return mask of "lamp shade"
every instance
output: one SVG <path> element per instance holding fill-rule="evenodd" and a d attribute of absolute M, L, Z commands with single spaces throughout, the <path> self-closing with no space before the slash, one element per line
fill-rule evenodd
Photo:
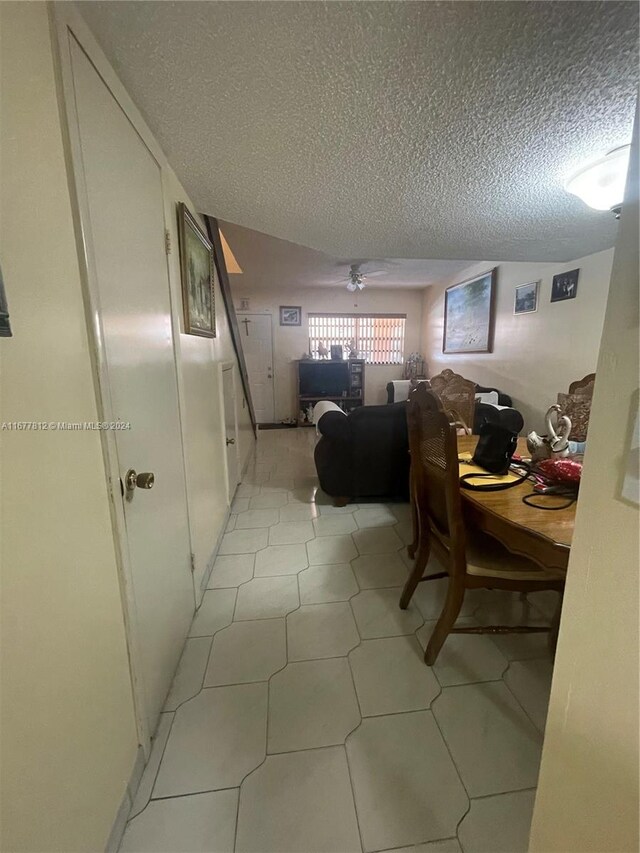
<path fill-rule="evenodd" d="M 566 182 L 565 189 L 578 197 L 587 205 L 597 210 L 610 210 L 618 208 L 622 205 L 630 153 L 630 145 L 625 145 L 608 152 L 605 156 L 580 169 Z"/>

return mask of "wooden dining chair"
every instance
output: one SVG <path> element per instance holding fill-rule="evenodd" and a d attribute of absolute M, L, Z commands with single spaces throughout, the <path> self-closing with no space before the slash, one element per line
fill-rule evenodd
<path fill-rule="evenodd" d="M 433 665 L 449 633 L 519 633 L 548 631 L 550 627 L 521 625 L 515 626 L 483 626 L 459 628 L 454 627 L 467 589 L 489 588 L 527 593 L 550 589 L 562 592 L 565 574 L 560 570 L 549 570 L 522 556 L 511 554 L 496 540 L 478 530 L 467 528 L 463 519 L 460 489 L 456 426 L 434 393 L 424 388 L 419 388 L 412 394 L 407 406 L 413 494 L 417 516 L 417 546 L 413 568 L 400 597 L 400 608 L 407 608 L 418 583 L 448 577 L 446 600 L 425 652 L 425 663 Z M 443 570 L 424 577 L 425 568 L 432 554 L 438 560 Z"/>

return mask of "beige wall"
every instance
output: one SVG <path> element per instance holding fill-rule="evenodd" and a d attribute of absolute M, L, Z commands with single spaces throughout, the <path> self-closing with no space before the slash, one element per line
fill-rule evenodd
<path fill-rule="evenodd" d="M 235 307 L 239 311 L 239 299 L 249 298 L 251 312 L 271 313 L 273 326 L 275 417 L 277 421 L 296 416 L 296 361 L 309 349 L 307 313 L 312 312 L 378 313 L 406 313 L 405 354 L 420 350 L 422 290 L 386 290 L 370 287 L 357 295 L 349 293 L 344 287 L 329 288 L 308 288 L 297 290 L 249 290 L 243 286 L 241 276 L 231 276 Z M 386 403 L 386 385 L 390 380 L 402 378 L 402 365 L 383 366 L 367 365 L 365 371 L 365 404 L 370 405 Z M 279 305 L 300 305 L 303 311 L 302 325 L 298 327 L 280 327 L 279 322 Z"/>
<path fill-rule="evenodd" d="M 422 340 L 430 376 L 447 367 L 482 385 L 496 387 L 510 395 L 525 419 L 525 431 L 544 428 L 543 415 L 559 393 L 568 390 L 569 383 L 595 370 L 609 284 L 613 249 L 566 263 L 526 263 L 502 262 L 477 264 L 445 285 L 426 289 L 424 295 Z M 498 265 L 494 348 L 491 354 L 443 355 L 442 350 L 444 315 L 444 292 L 447 286 L 483 272 Z M 580 267 L 577 298 L 563 302 L 550 303 L 552 275 Z M 513 314 L 515 285 L 541 280 L 537 312 L 517 316 Z"/>
<path fill-rule="evenodd" d="M 122 612 L 100 436 L 98 432 L 1 432 L 0 437 L 2 468 L 2 576 L 1 787 L 3 851 L 98 851 L 104 848 L 136 758 L 137 740 Z M 94 421 L 98 419 L 56 98 L 47 11 L 43 3 L 0 3 L 1 55 L 1 262 L 8 295 L 14 338 L 0 340 L 2 421 Z"/>
<path fill-rule="evenodd" d="M 530 848 L 533 853 L 634 853 L 638 850 L 639 662 L 639 508 L 620 498 L 621 483 L 628 460 L 632 424 L 638 408 L 639 363 L 638 356 L 638 305 L 639 289 L 638 242 L 638 115 L 627 192 L 615 256 L 598 365 L 586 457 L 562 616 Z"/>

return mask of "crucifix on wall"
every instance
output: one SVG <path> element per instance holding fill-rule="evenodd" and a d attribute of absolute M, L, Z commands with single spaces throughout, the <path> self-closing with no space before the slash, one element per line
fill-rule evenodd
<path fill-rule="evenodd" d="M 252 321 L 247 318 L 245 318 L 240 322 L 245 325 L 246 335 L 247 336 L 249 336 L 248 327 L 249 325 Z"/>

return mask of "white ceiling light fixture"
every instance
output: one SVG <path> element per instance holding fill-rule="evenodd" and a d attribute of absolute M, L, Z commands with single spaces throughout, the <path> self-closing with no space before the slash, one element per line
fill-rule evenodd
<path fill-rule="evenodd" d="M 620 218 L 621 207 L 623 200 L 630 153 L 630 145 L 625 145 L 611 150 L 603 157 L 583 167 L 571 176 L 565 184 L 565 189 L 578 197 L 587 205 L 597 210 L 609 210 L 614 213 L 616 219 Z"/>

